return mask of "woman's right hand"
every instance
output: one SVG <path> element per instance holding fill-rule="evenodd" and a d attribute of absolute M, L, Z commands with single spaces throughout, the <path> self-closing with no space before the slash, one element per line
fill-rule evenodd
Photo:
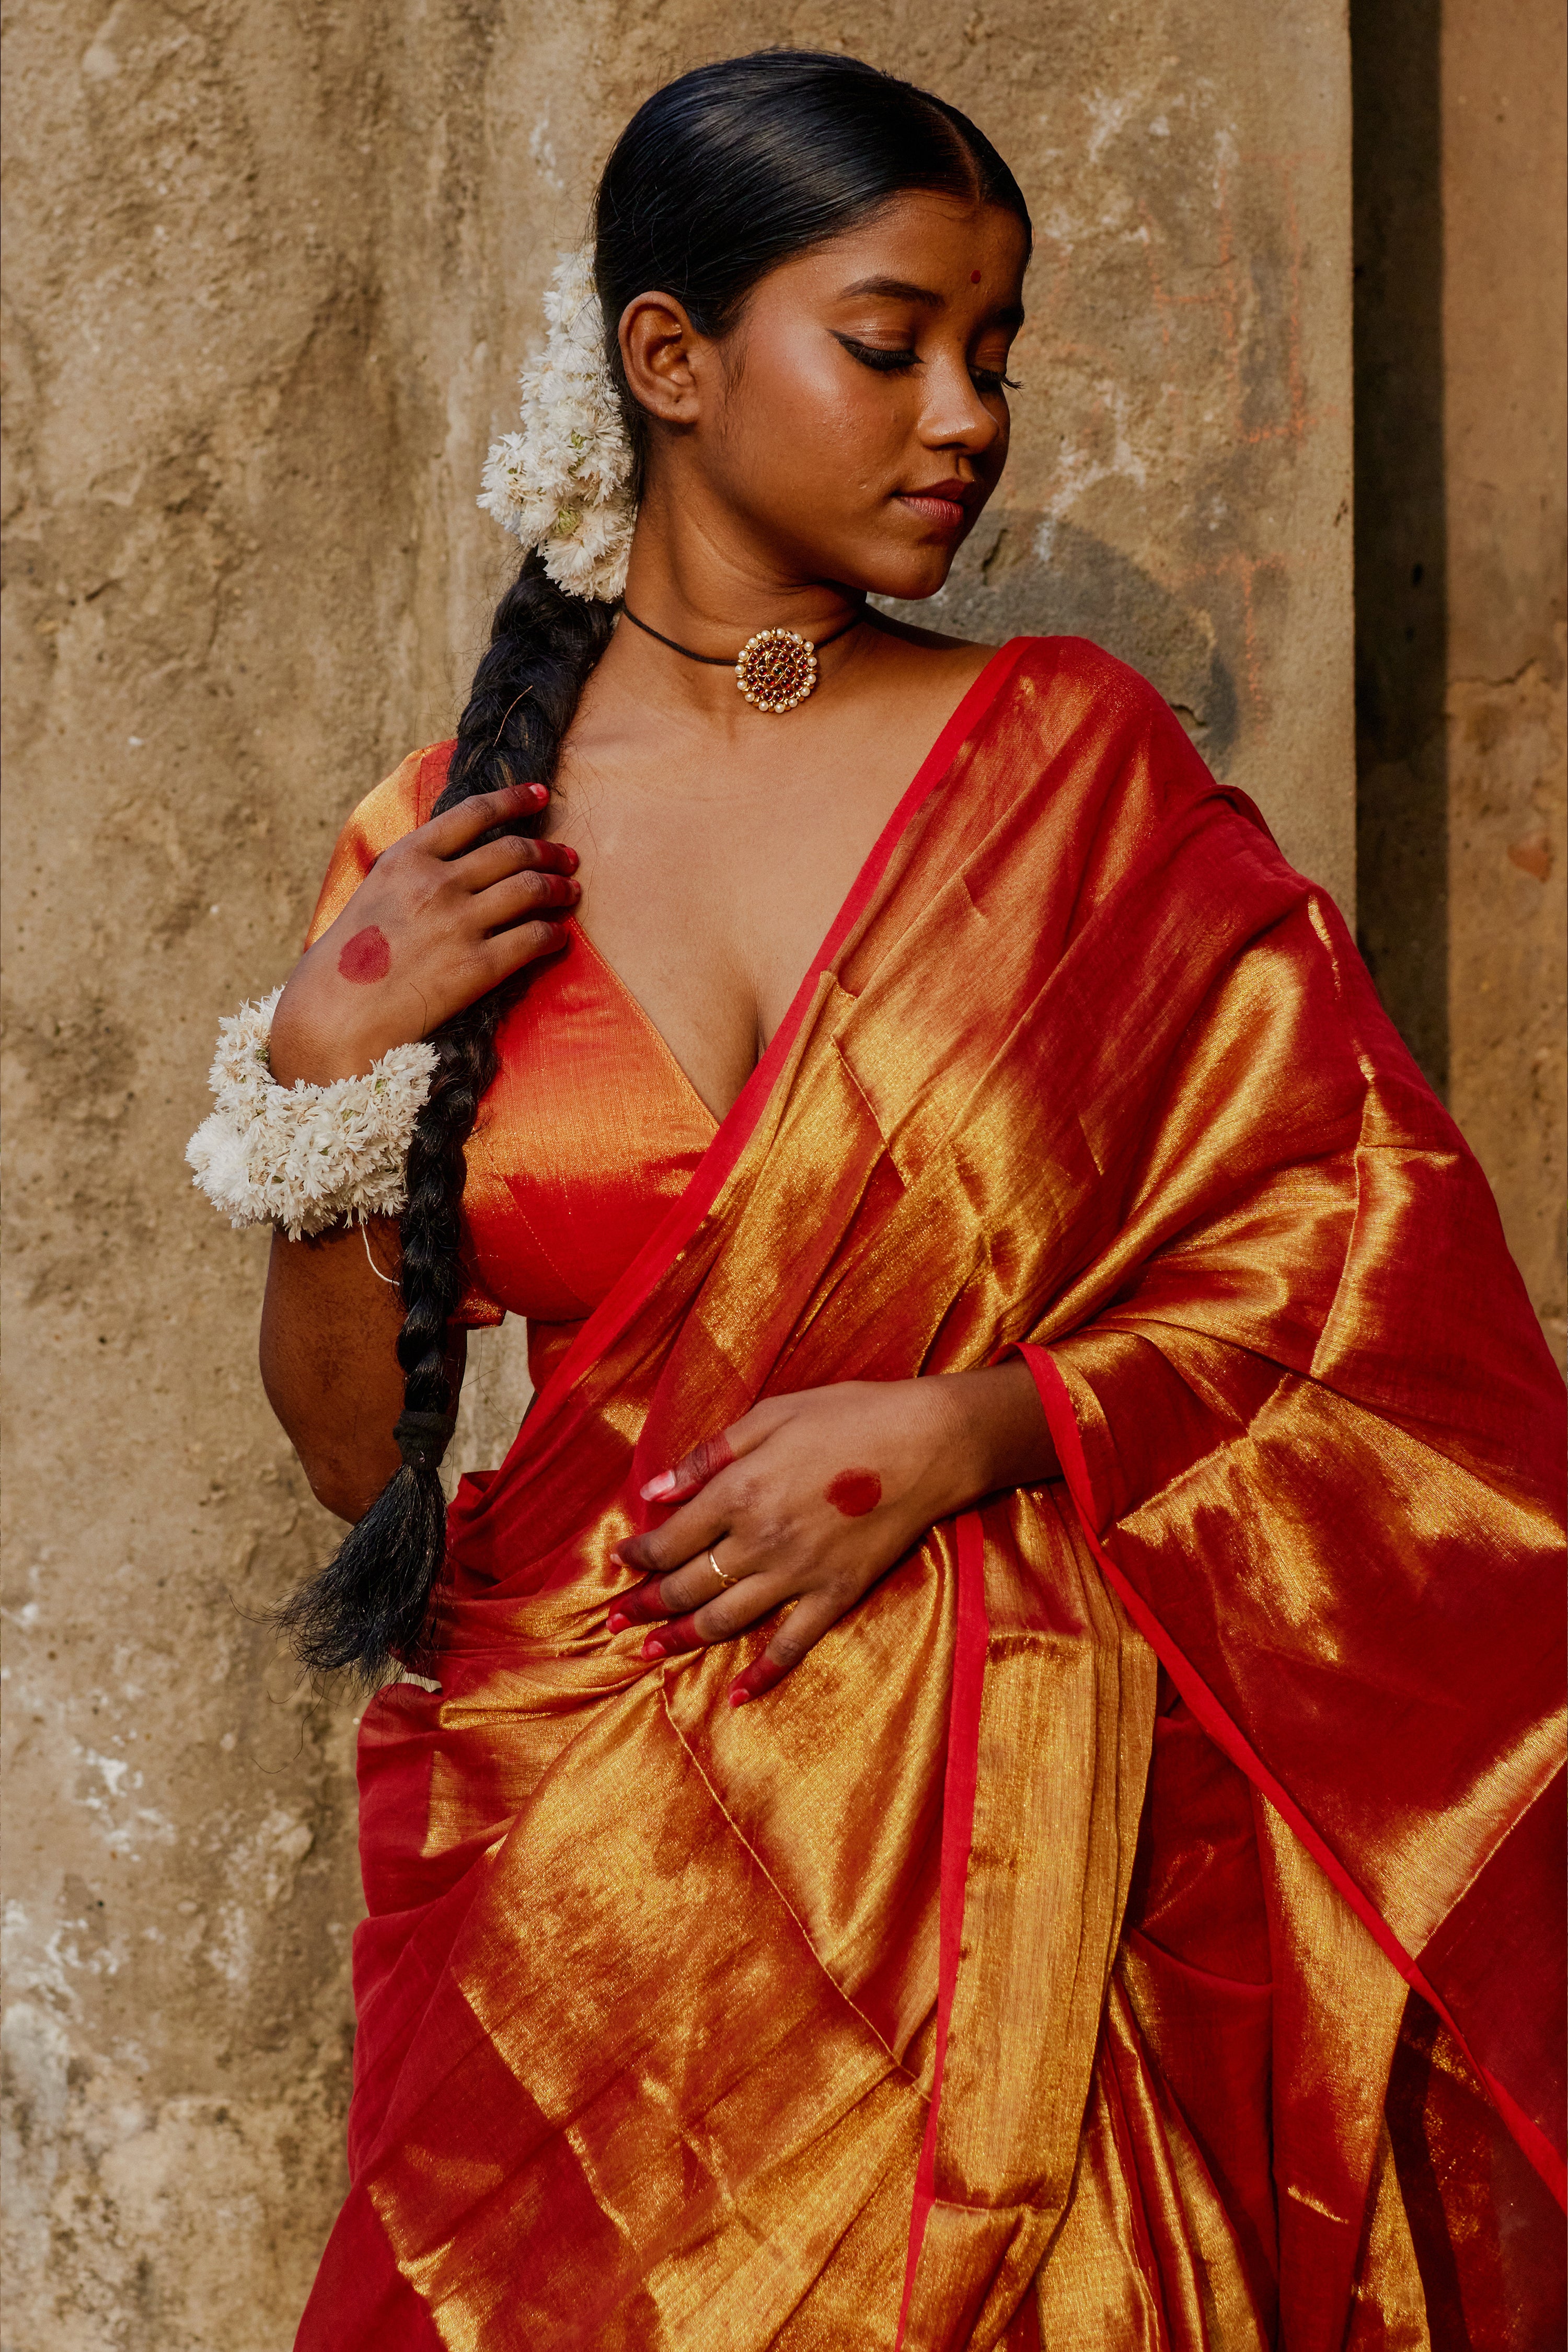
<path fill-rule="evenodd" d="M 537 813 L 548 797 L 543 786 L 529 783 L 475 797 L 416 829 L 382 854 L 340 915 L 296 966 L 274 1013 L 268 1057 L 277 1082 L 323 1084 L 361 1073 L 395 1045 L 419 1040 L 523 967 L 561 946 L 566 935 L 561 917 L 577 903 L 576 853 L 560 843 L 506 835 L 479 848 L 473 845 L 496 825 Z"/>

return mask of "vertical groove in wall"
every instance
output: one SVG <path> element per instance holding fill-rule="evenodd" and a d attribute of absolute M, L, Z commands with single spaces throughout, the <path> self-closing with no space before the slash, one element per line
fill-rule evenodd
<path fill-rule="evenodd" d="M 1446 1097 L 1449 1066 L 1447 967 L 1448 828 L 1445 715 L 1447 625 L 1444 440 L 1440 0 L 1352 0 L 1356 713 L 1357 717 L 1357 878 L 1360 942 L 1385 1005 L 1430 1081 Z"/>

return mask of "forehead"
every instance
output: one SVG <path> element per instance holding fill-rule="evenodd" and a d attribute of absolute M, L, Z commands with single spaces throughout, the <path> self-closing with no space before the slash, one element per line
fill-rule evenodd
<path fill-rule="evenodd" d="M 781 294 L 805 291 L 829 297 L 870 279 L 889 278 L 939 289 L 944 293 L 983 283 L 989 298 L 1016 299 L 1027 259 L 1026 230 L 1017 216 L 997 206 L 937 192 L 915 190 L 896 194 L 867 220 L 785 263 L 770 275 Z"/>

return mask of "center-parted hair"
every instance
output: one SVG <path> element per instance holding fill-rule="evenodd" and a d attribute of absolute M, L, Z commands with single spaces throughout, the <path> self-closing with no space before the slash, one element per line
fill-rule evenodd
<path fill-rule="evenodd" d="M 616 329 L 627 303 L 650 290 L 673 295 L 702 334 L 720 340 L 740 325 L 749 294 L 777 266 L 863 224 L 897 194 L 921 189 L 999 206 L 1030 226 L 1015 176 L 974 124 L 945 102 L 852 58 L 776 49 L 700 67 L 653 95 L 626 125 L 604 170 L 594 212 L 595 271 L 605 321 L 606 352 L 640 467 L 646 462 L 648 420 L 626 387 Z M 466 1143 L 497 1066 L 499 1023 L 528 982 L 525 971 L 434 1032 L 439 1063 L 409 1151 L 407 1205 L 401 1218 L 401 1282 L 405 1318 L 396 1346 L 407 1415 L 445 1415 L 452 1409 L 447 1345 L 464 1285 L 459 1255 Z M 500 602 L 458 730 L 437 813 L 515 782 L 552 782 L 583 689 L 615 625 L 612 607 L 571 597 L 549 581 L 534 553 Z M 303 1661 L 319 1673 L 348 1669 L 374 1683 L 395 1655 L 414 1664 L 439 1647 L 433 1601 L 445 1553 L 444 1496 L 428 1450 L 412 1452 L 320 1576 L 297 1591 L 280 1612 Z M 516 821 L 517 833 L 540 832 L 543 815 Z"/>

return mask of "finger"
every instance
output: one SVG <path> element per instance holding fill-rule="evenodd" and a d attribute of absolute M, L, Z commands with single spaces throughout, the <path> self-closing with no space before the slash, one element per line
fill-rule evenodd
<path fill-rule="evenodd" d="M 662 1657 L 672 1656 L 702 1645 L 701 1637 L 696 1630 L 696 1616 L 695 1612 L 679 1617 L 647 1635 L 642 1645 L 641 1656 L 651 1662 Z"/>
<path fill-rule="evenodd" d="M 470 903 L 473 913 L 490 933 L 519 922 L 536 919 L 552 919 L 557 909 L 573 910 L 582 897 L 580 886 L 571 876 L 555 873 L 526 872 L 514 874 L 475 894 Z"/>
<path fill-rule="evenodd" d="M 668 1505 L 686 1500 L 736 1459 L 733 1431 L 727 1429 L 703 1440 L 682 1457 L 674 1468 L 659 1472 L 638 1489 L 641 1499 Z"/>
<path fill-rule="evenodd" d="M 535 919 L 501 929 L 475 943 L 470 966 L 474 997 L 486 993 L 534 961 L 571 944 L 571 932 L 563 922 Z"/>
<path fill-rule="evenodd" d="M 728 1515 L 734 1496 L 709 1488 L 678 1510 L 658 1528 L 620 1540 L 610 1554 L 611 1564 L 635 1574 L 667 1578 L 689 1562 L 694 1562 L 729 1533 Z"/>
<path fill-rule="evenodd" d="M 694 1602 L 696 1595 L 685 1594 L 664 1599 L 664 1586 L 668 1580 L 652 1578 L 631 1592 L 617 1598 L 606 1620 L 606 1630 L 614 1635 L 636 1625 L 647 1624 L 675 1614 Z"/>
<path fill-rule="evenodd" d="M 615 1634 L 635 1624 L 647 1624 L 702 1606 L 745 1580 L 746 1569 L 737 1565 L 738 1550 L 732 1540 L 727 1539 L 668 1575 L 651 1578 L 629 1593 L 617 1597 L 606 1621 L 607 1631 Z"/>
<path fill-rule="evenodd" d="M 649 1663 L 733 1639 L 793 1599 L 799 1581 L 780 1569 L 745 1577 L 731 1590 L 650 1631 L 642 1644 L 641 1656 Z"/>
<path fill-rule="evenodd" d="M 579 863 L 577 853 L 563 842 L 540 840 L 509 833 L 449 861 L 449 879 L 477 893 L 510 876 L 532 870 L 574 874 Z"/>
<path fill-rule="evenodd" d="M 762 1656 L 738 1676 L 729 1694 L 731 1707 L 742 1706 L 770 1690 L 786 1676 L 830 1627 L 846 1612 L 846 1603 L 828 1592 L 815 1592 L 803 1597 L 789 1612 Z"/>
<path fill-rule="evenodd" d="M 539 782 L 524 782 L 472 797 L 418 828 L 422 847 L 431 855 L 447 859 L 468 849 L 484 834 L 499 825 L 538 814 L 548 799 L 547 788 Z"/>
<path fill-rule="evenodd" d="M 673 1468 L 658 1472 L 639 1487 L 640 1498 L 669 1507 L 692 1496 L 719 1472 L 759 1447 L 790 1413 L 792 1399 L 767 1399 L 726 1428 L 690 1449 Z"/>

